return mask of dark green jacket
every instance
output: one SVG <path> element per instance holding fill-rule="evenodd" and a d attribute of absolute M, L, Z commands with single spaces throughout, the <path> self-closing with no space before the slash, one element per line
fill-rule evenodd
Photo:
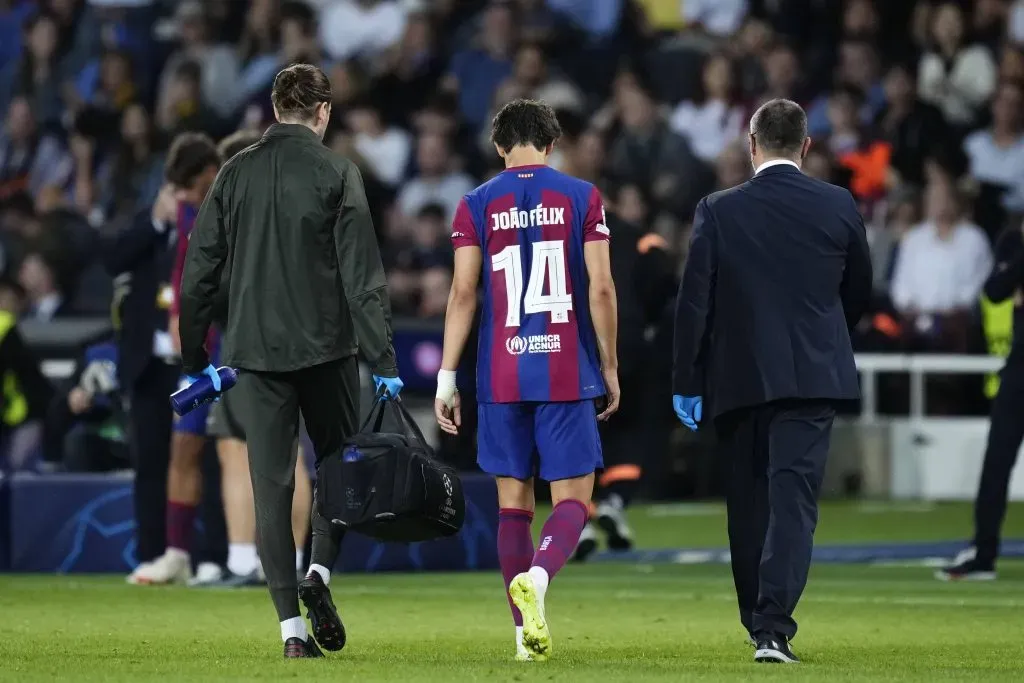
<path fill-rule="evenodd" d="M 292 124 L 274 124 L 257 144 L 236 155 L 224 165 L 202 206 L 192 231 L 183 272 L 179 324 L 184 372 L 195 375 L 210 362 L 204 344 L 210 324 L 219 317 L 217 310 L 222 287 L 227 286 L 227 320 L 222 343 L 222 364 L 253 371 L 288 372 L 360 353 L 382 377 L 397 375 L 390 323 L 390 305 L 385 276 L 360 174 L 355 164 L 328 150 L 308 127 Z"/>

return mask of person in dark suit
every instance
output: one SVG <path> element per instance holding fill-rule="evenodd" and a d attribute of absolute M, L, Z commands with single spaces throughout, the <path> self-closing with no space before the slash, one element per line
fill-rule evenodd
<path fill-rule="evenodd" d="M 180 367 L 168 330 L 168 313 L 172 300 L 170 278 L 174 255 L 176 204 L 171 186 L 163 189 L 151 210 L 139 212 L 131 225 L 110 242 L 105 249 L 105 266 L 115 281 L 114 320 L 119 336 L 117 377 L 128 414 L 128 435 L 132 462 L 135 469 L 134 492 L 136 526 L 137 558 L 143 564 L 163 555 L 165 547 L 165 506 L 172 418 L 167 396 L 177 389 Z"/>
<path fill-rule="evenodd" d="M 837 403 L 859 399 L 859 384 L 849 332 L 864 311 L 871 295 L 871 265 L 864 224 L 849 191 L 805 176 L 799 168 L 810 146 L 805 112 L 791 100 L 770 100 L 756 111 L 750 123 L 749 147 L 756 175 L 742 185 L 705 197 L 697 206 L 689 255 L 676 301 L 673 406 L 683 424 L 694 431 L 704 417 L 712 420 L 717 439 L 731 466 L 727 504 L 732 567 L 742 622 L 756 647 L 755 660 L 765 662 L 798 662 L 788 645 L 798 629 L 792 615 L 806 583 L 817 516 L 817 505 Z"/>

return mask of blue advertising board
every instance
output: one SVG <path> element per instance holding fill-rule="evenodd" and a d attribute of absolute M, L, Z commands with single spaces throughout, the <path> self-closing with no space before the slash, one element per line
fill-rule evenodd
<path fill-rule="evenodd" d="M 80 572 L 127 573 L 136 565 L 131 475 L 17 475 L 0 483 L 0 506 L 0 569 L 17 572 L 73 573 Z M 414 544 L 386 544 L 352 533 L 345 538 L 337 569 L 348 572 L 471 570 L 493 569 L 498 566 L 496 543 L 497 503 L 494 481 L 484 475 L 471 474 L 463 477 L 467 508 L 464 527 L 457 535 L 448 539 Z M 9 544 L 4 543 L 4 531 L 9 534 Z"/>

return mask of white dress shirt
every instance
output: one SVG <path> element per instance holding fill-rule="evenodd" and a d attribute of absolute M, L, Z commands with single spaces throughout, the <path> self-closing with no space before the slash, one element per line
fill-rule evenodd
<path fill-rule="evenodd" d="M 900 244 L 892 284 L 892 301 L 899 311 L 913 310 L 923 313 L 943 313 L 976 305 L 983 286 L 993 267 L 993 258 L 987 236 L 978 226 L 963 220 L 954 227 L 948 236 L 941 237 L 934 222 L 923 223 L 909 231 Z"/>
<path fill-rule="evenodd" d="M 770 167 L 781 165 L 789 165 L 800 170 L 799 165 L 794 161 L 787 159 L 775 159 L 763 163 L 756 168 L 755 175 Z"/>
<path fill-rule="evenodd" d="M 704 161 L 715 161 L 728 144 L 742 136 L 744 125 L 744 115 L 742 109 L 719 100 L 711 100 L 699 105 L 691 101 L 685 101 L 676 108 L 669 119 L 670 129 L 687 139 L 693 152 Z"/>

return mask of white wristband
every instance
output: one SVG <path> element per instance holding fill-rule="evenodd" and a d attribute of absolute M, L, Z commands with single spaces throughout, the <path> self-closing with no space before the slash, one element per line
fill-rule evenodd
<path fill-rule="evenodd" d="M 456 390 L 456 371 L 446 370 L 443 369 L 438 372 L 437 379 L 437 389 L 435 397 L 442 400 L 449 408 L 452 407 Z"/>

